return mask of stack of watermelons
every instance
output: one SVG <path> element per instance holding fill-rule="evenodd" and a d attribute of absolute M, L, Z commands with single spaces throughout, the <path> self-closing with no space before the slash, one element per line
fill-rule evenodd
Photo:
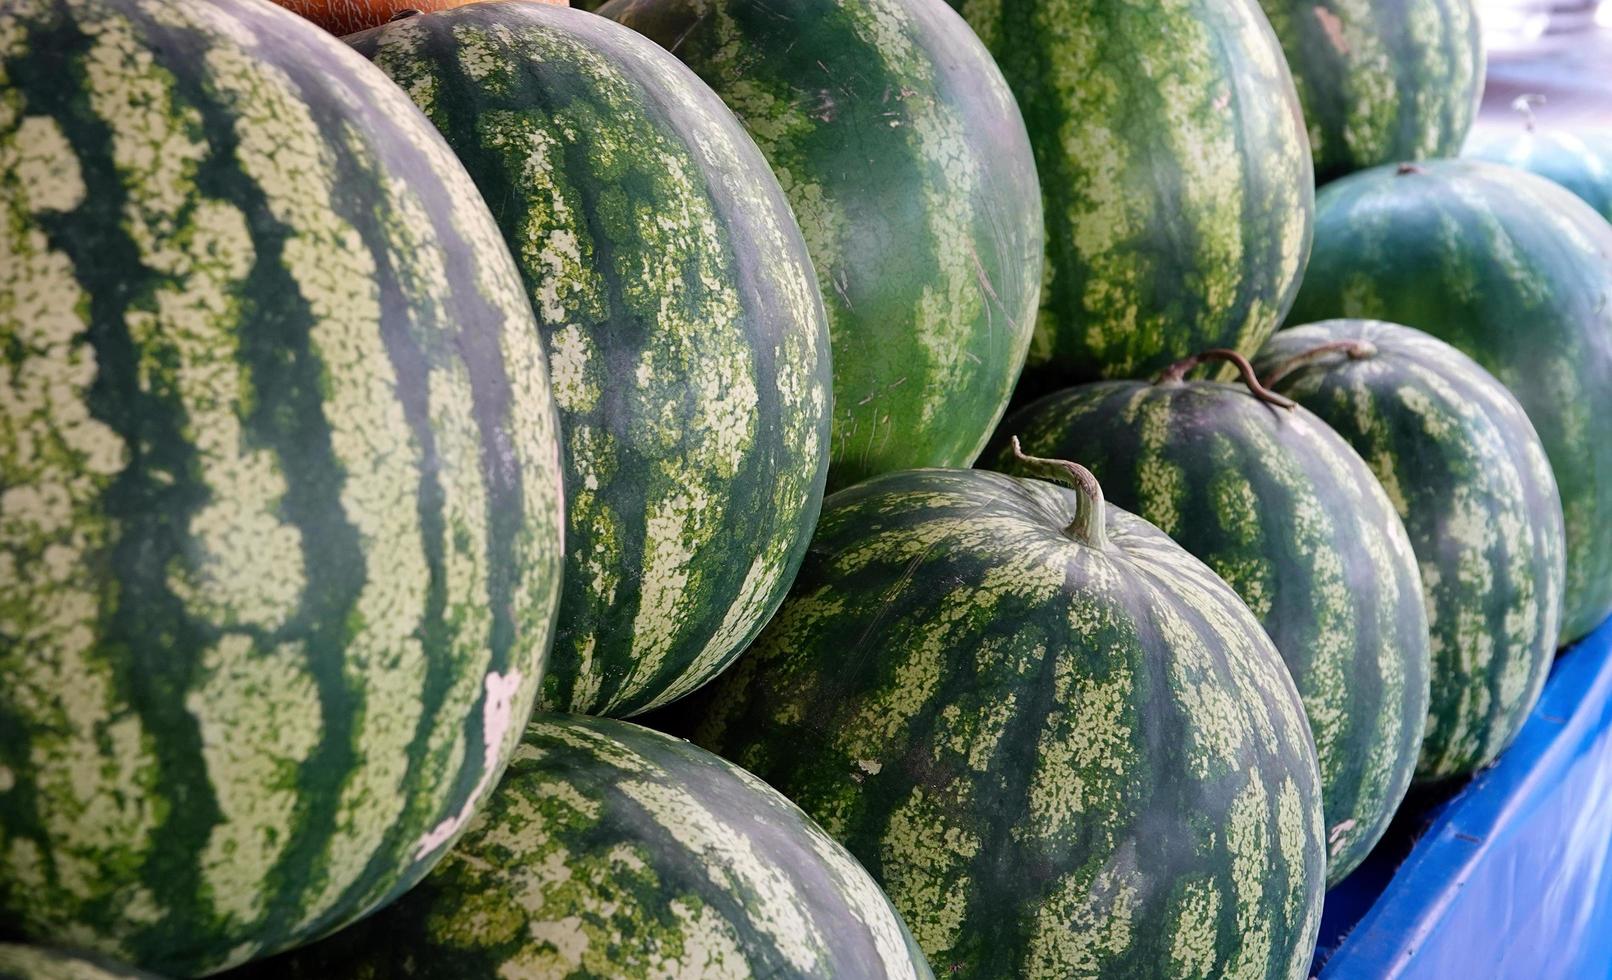
<path fill-rule="evenodd" d="M 4 0 L 0 14 L 0 977 L 202 976 L 313 977 L 1307 977 L 1324 893 L 1370 853 L 1413 783 L 1449 788 L 1499 756 L 1538 698 L 1553 653 L 1612 613 L 1612 452 L 1594 432 L 1612 404 L 1612 224 L 1556 183 L 1500 164 L 1457 160 L 1482 88 L 1483 56 L 1471 0 L 994 0 L 610 0 L 591 13 L 531 0 L 280 0 L 79 0 Z M 1606 210 L 1612 143 L 1531 134 L 1481 153 L 1553 176 Z"/>

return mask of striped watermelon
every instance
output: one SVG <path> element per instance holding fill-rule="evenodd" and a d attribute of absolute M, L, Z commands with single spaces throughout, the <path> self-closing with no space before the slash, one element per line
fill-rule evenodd
<path fill-rule="evenodd" d="M 1456 155 L 1473 123 L 1483 90 L 1485 57 L 1475 0 L 1260 0 L 1283 46 L 1294 77 L 1308 127 L 1318 182 L 1324 182 L 1378 164 Z"/>
<path fill-rule="evenodd" d="M 1310 409 L 1356 449 L 1382 483 L 1406 527 L 1419 562 L 1432 643 L 1431 700 L 1416 777 L 1428 781 L 1470 774 L 1494 759 L 1512 741 L 1541 692 L 1560 629 L 1565 547 L 1559 497 L 1545 451 L 1521 406 L 1500 383 L 1464 354 L 1419 331 L 1382 322 L 1337 320 L 1278 332 L 1254 361 L 1273 389 Z"/>
<path fill-rule="evenodd" d="M 1463 152 L 1463 157 L 1505 165 L 1540 175 L 1561 185 L 1583 200 L 1605 218 L 1612 222 L 1612 129 L 1586 130 L 1538 129 L 1531 122 L 1525 130 L 1518 131 L 1492 126 L 1475 131 Z"/>
<path fill-rule="evenodd" d="M 472 980 L 523 977 L 673 978 L 929 978 L 933 975 L 889 901 L 861 866 L 788 800 L 750 774 L 680 739 L 609 718 L 540 714 L 533 720 L 494 799 L 447 859 L 420 886 L 386 910 L 328 940 L 266 964 L 251 975 L 278 980 L 409 977 Z"/>
<path fill-rule="evenodd" d="M 557 427 L 541 343 L 515 267 L 471 181 L 425 119 L 381 73 L 313 25 L 259 0 L 6 0 L 0 14 L 0 432 L 0 908 L 6 927 L 42 942 L 91 949 L 168 974 L 197 975 L 313 937 L 396 895 L 428 871 L 496 781 L 538 690 L 557 603 L 563 530 Z"/>
<path fill-rule="evenodd" d="M 1147 375 L 1205 347 L 1227 346 L 1251 353 L 1275 330 L 1293 297 L 1310 243 L 1314 179 L 1298 101 L 1282 52 L 1255 0 L 951 0 L 995 54 L 1025 115 L 1044 189 L 1047 254 L 1041 309 L 1027 366 L 1026 393 L 1072 381 Z"/>
<path fill-rule="evenodd" d="M 1585 635 L 1612 612 L 1612 441 L 1604 437 L 1604 421 L 1612 416 L 1612 228 L 1586 204 L 1544 178 L 1478 161 L 1435 161 L 1416 166 L 1377 168 L 1328 185 L 1321 197 L 1316 250 L 1291 319 L 1298 323 L 1341 317 L 1382 319 L 1418 328 L 1461 349 L 1504 383 L 1524 406 L 1553 463 L 1565 517 L 1568 549 L 1563 644 Z"/>
<path fill-rule="evenodd" d="M 1087 461 L 1114 501 L 1157 526 L 1220 575 L 1250 607 L 1279 649 L 1298 687 L 1317 747 L 1327 828 L 1327 882 L 1336 883 L 1361 861 L 1384 832 L 1408 787 L 1417 760 L 1429 699 L 1429 636 L 1418 569 L 1406 532 L 1381 486 L 1355 452 L 1317 418 L 1278 396 L 1256 397 L 1241 386 L 1182 380 L 1199 359 L 1195 357 L 1169 369 L 1157 382 L 1108 382 L 1077 387 L 1042 399 L 1004 421 L 1000 436 L 1018 435 L 1029 452 Z M 1008 446 L 989 449 L 983 461 L 1010 472 L 1024 471 Z"/>
<path fill-rule="evenodd" d="M 158 980 L 150 974 L 90 958 L 86 958 L 47 948 L 0 943 L 0 980 Z"/>
<path fill-rule="evenodd" d="M 1305 977 L 1318 926 L 1324 860 L 1317 767 L 1299 699 L 1269 640 L 1241 601 L 1212 572 L 1149 524 L 1105 504 L 1094 482 L 1080 492 L 983 471 L 924 470 L 885 475 L 830 497 L 795 589 L 756 646 L 716 683 L 699 740 L 774 783 L 846 845 L 882 883 L 941 977 Z"/>
<path fill-rule="evenodd" d="M 1041 215 L 1034 162 L 1019 112 L 995 64 L 965 24 L 936 0 L 616 0 L 598 10 L 668 47 L 714 89 L 739 116 L 775 170 L 805 233 L 827 308 L 834 355 L 834 414 L 830 482 L 833 488 L 906 466 L 971 464 L 1000 418 L 1022 367 L 1039 295 L 1042 254 Z"/>
<path fill-rule="evenodd" d="M 408 19 L 349 39 L 415 98 L 444 133 L 490 202 L 521 267 L 550 355 L 566 450 L 568 556 L 558 633 L 542 700 L 550 708 L 617 715 L 636 713 L 687 693 L 723 669 L 773 613 L 799 565 L 821 502 L 831 426 L 830 360 L 824 313 L 806 248 L 781 191 L 751 141 L 715 95 L 671 56 L 626 28 L 579 10 L 499 1 Z"/>

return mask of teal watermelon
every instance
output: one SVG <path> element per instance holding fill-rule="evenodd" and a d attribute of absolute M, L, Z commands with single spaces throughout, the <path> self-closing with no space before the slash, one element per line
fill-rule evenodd
<path fill-rule="evenodd" d="M 98 960 L 46 948 L 0 943 L 0 980 L 158 980 L 150 974 Z"/>
<path fill-rule="evenodd" d="M 1560 630 L 1565 551 L 1561 506 L 1547 455 L 1522 407 L 1500 383 L 1464 354 L 1419 331 L 1383 322 L 1339 320 L 1284 330 L 1267 342 L 1254 363 L 1269 387 L 1307 407 L 1347 441 L 1371 467 L 1403 520 L 1419 563 L 1431 636 L 1430 708 L 1416 777 L 1431 782 L 1469 774 L 1493 760 L 1513 740 L 1542 691 Z"/>
<path fill-rule="evenodd" d="M 557 422 L 541 342 L 514 263 L 474 185 L 427 121 L 379 71 L 311 24 L 258 0 L 6 0 L 0 14 L 0 439 L 0 920 L 14 936 L 98 952 L 164 973 L 195 976 L 317 936 L 404 891 L 440 857 L 496 781 L 539 689 L 557 605 L 563 525 Z"/>
<path fill-rule="evenodd" d="M 1034 161 L 1018 109 L 995 64 L 965 24 L 936 0 L 615 0 L 598 11 L 658 41 L 693 69 L 738 115 L 777 174 L 805 234 L 827 308 L 834 358 L 834 422 L 829 485 L 840 488 L 880 472 L 915 466 L 967 466 L 974 461 L 1006 407 L 1029 345 L 1041 284 L 1042 222 Z"/>
<path fill-rule="evenodd" d="M 750 774 L 687 742 L 622 721 L 540 713 L 532 721 L 500 788 L 454 851 L 418 888 L 381 913 L 319 944 L 267 963 L 253 975 L 276 980 L 415 977 L 421 980 L 495 980 L 512 977 L 688 978 L 845 978 L 929 980 L 933 975 L 898 915 L 865 870 L 794 805 Z"/>
<path fill-rule="evenodd" d="M 590 13 L 537 4 L 489 2 L 401 20 L 350 40 L 415 98 L 444 134 L 490 202 L 520 266 L 550 355 L 565 447 L 568 550 L 559 629 L 541 703 L 558 710 L 628 716 L 674 699 L 712 678 L 739 653 L 779 605 L 804 552 L 821 502 L 828 459 L 832 398 L 829 343 L 823 308 L 803 239 L 782 192 L 753 143 L 715 95 L 672 56 L 635 33 Z"/>
<path fill-rule="evenodd" d="M 1385 831 L 1413 776 L 1428 708 L 1430 648 L 1418 568 L 1407 534 L 1383 489 L 1361 458 L 1320 420 L 1280 396 L 1259 396 L 1240 385 L 1184 380 L 1196 357 L 1166 371 L 1157 382 L 1104 382 L 1068 389 L 1028 406 L 1004 422 L 1000 437 L 1018 436 L 1030 454 L 1085 460 L 1114 501 L 1163 530 L 1222 577 L 1247 604 L 1274 641 L 1302 696 L 1320 761 L 1326 827 L 1328 884 L 1334 884 L 1358 865 Z M 993 446 L 983 460 L 995 468 L 1023 472 L 1009 446 Z"/>
<path fill-rule="evenodd" d="M 889 474 L 831 496 L 791 596 L 755 645 L 714 687 L 698 739 L 779 787 L 864 863 L 902 913 L 939 977 L 1307 977 L 1325 875 L 1316 757 L 1299 700 L 1270 640 L 1240 600 L 1206 567 L 1144 521 L 1103 503 L 1100 488 L 1080 471 L 1080 492 L 984 471 L 926 470 Z"/>
<path fill-rule="evenodd" d="M 1259 0 L 1281 41 L 1296 83 L 1310 137 L 1317 179 L 1323 182 L 1381 164 L 1456 155 L 1475 119 L 1484 86 L 1485 54 L 1475 0 Z"/>
<path fill-rule="evenodd" d="M 1320 197 L 1316 251 L 1291 318 L 1296 324 L 1340 317 L 1381 319 L 1421 329 L 1463 351 L 1507 386 L 1523 406 L 1551 458 L 1565 517 L 1568 553 L 1562 643 L 1582 637 L 1612 612 L 1612 441 L 1605 438 L 1604 423 L 1612 411 L 1612 229 L 1589 205 L 1544 178 L 1488 163 L 1455 160 L 1369 170 L 1327 186 Z"/>
<path fill-rule="evenodd" d="M 1044 193 L 1047 255 L 1039 315 L 1026 369 L 1026 392 L 1099 377 L 1142 377 L 1207 347 L 1233 347 L 1250 355 L 1277 328 L 1295 293 L 1310 245 L 1314 175 L 1296 93 L 1278 42 L 1255 0 L 952 0 L 998 60 L 1025 116 Z"/>
<path fill-rule="evenodd" d="M 1490 126 L 1475 131 L 1461 154 L 1469 159 L 1486 161 L 1527 171 L 1546 178 L 1564 187 L 1587 203 L 1604 218 L 1612 222 L 1612 129 L 1568 129 L 1539 127 L 1531 123 L 1521 130 Z"/>

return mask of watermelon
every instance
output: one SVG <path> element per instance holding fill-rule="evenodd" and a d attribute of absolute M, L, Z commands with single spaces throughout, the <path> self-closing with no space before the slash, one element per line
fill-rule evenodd
<path fill-rule="evenodd" d="M 1580 638 L 1612 613 L 1612 444 L 1602 428 L 1612 411 L 1612 229 L 1589 205 L 1544 178 L 1483 162 L 1452 160 L 1366 171 L 1328 186 L 1321 195 L 1316 250 L 1291 319 L 1296 324 L 1338 317 L 1382 319 L 1420 329 L 1462 350 L 1507 386 L 1523 406 L 1551 458 L 1565 517 L 1568 550 L 1562 644 Z"/>
<path fill-rule="evenodd" d="M 408 976 L 429 980 L 495 980 L 506 977 L 707 978 L 931 978 L 933 974 L 889 901 L 861 866 L 788 800 L 752 775 L 694 745 L 627 722 L 601 718 L 541 713 L 534 718 L 496 795 L 452 853 L 418 888 L 381 913 L 321 943 L 260 965 L 251 975 L 278 980 Z"/>
<path fill-rule="evenodd" d="M 1073 388 L 1040 400 L 1004 421 L 999 439 L 1017 435 L 1030 453 L 1085 460 L 1114 501 L 1157 526 L 1220 575 L 1251 608 L 1281 653 L 1304 701 L 1320 764 L 1327 835 L 1327 882 L 1333 885 L 1358 865 L 1385 831 L 1412 778 L 1428 709 L 1430 647 L 1418 568 L 1406 531 L 1381 486 L 1358 455 L 1314 415 L 1259 387 L 1184 380 L 1187 371 L 1210 359 L 1232 361 L 1248 376 L 1247 363 L 1232 351 L 1217 351 L 1176 364 L 1155 382 L 1103 382 Z M 1024 472 L 1009 445 L 988 450 L 984 461 L 1007 472 Z"/>
<path fill-rule="evenodd" d="M 0 980 L 157 980 L 153 975 L 93 958 L 87 958 L 47 948 L 0 943 Z"/>
<path fill-rule="evenodd" d="M 456 7 L 479 0 L 272 0 L 277 4 L 293 11 L 335 34 L 343 35 L 375 27 L 397 18 Z M 564 0 L 541 0 L 539 2 L 564 3 Z"/>
<path fill-rule="evenodd" d="M 1281 41 L 1296 83 L 1310 137 L 1317 179 L 1322 183 L 1379 164 L 1456 155 L 1475 118 L 1483 90 L 1485 57 L 1475 0 L 1259 0 Z"/>
<path fill-rule="evenodd" d="M 1126 0 L 952 0 L 998 59 L 1024 113 L 1043 186 L 1047 252 L 1040 311 L 1026 369 L 1025 395 L 1076 381 L 1147 375 L 1205 347 L 1225 346 L 1251 353 L 1275 330 L 1296 291 L 1310 243 L 1314 177 L 1298 101 L 1280 46 L 1254 0 Z"/>
<path fill-rule="evenodd" d="M 1317 763 L 1300 702 L 1273 646 L 1245 606 L 1211 571 L 1146 522 L 1106 504 L 1090 474 L 1063 464 L 1079 491 L 983 471 L 923 470 L 884 475 L 830 497 L 792 595 L 751 650 L 715 685 L 697 738 L 780 788 L 864 863 L 903 915 L 938 975 L 971 977 L 1176 976 L 1305 977 L 1318 928 L 1324 858 Z"/>
<path fill-rule="evenodd" d="M 1513 740 L 1542 691 L 1560 629 L 1565 552 L 1561 507 L 1547 455 L 1521 406 L 1498 381 L 1458 350 L 1417 330 L 1383 322 L 1338 320 L 1280 331 L 1265 346 L 1254 363 L 1272 389 L 1306 406 L 1348 442 L 1371 467 L 1405 525 L 1419 563 L 1431 638 L 1430 705 L 1415 778 L 1430 782 L 1468 775 L 1493 760 Z"/>
<path fill-rule="evenodd" d="M 563 525 L 557 421 L 541 343 L 516 267 L 474 185 L 427 121 L 379 71 L 312 24 L 259 0 L 6 0 L 0 12 L 0 477 L 0 920 L 13 936 L 97 952 L 163 973 L 195 976 L 314 937 L 391 898 L 426 873 L 495 784 L 538 692 L 557 607 Z"/>
<path fill-rule="evenodd" d="M 669 48 L 711 86 L 738 115 L 776 172 L 805 234 L 827 307 L 834 358 L 834 416 L 829 485 L 840 488 L 880 472 L 915 466 L 969 466 L 1003 412 L 1020 371 L 1033 327 L 1041 282 L 1042 222 L 1034 161 L 1020 115 L 996 65 L 965 24 L 936 0 L 617 0 L 598 10 Z"/>
<path fill-rule="evenodd" d="M 1539 175 L 1561 185 L 1586 202 L 1599 214 L 1612 222 L 1612 129 L 1569 130 L 1550 128 L 1537 128 L 1531 123 L 1522 131 L 1490 126 L 1475 131 L 1463 152 L 1463 157 L 1509 166 Z"/>
<path fill-rule="evenodd" d="M 802 557 L 822 501 L 831 425 L 831 370 L 825 315 L 804 241 L 777 183 L 752 142 L 714 94 L 674 58 L 632 31 L 580 10 L 496 1 L 403 20 L 349 39 L 415 98 L 445 135 L 490 202 L 522 270 L 552 363 L 565 447 L 568 554 L 558 633 L 541 704 L 551 709 L 617 715 L 637 713 L 685 694 L 725 668 L 778 606 Z"/>

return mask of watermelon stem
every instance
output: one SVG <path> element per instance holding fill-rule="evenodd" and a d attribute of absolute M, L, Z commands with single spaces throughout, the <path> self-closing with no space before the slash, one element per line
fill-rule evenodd
<path fill-rule="evenodd" d="M 1013 436 L 1011 440 L 1014 455 L 1019 464 L 1032 475 L 1042 479 L 1065 484 L 1074 490 L 1077 496 L 1075 519 L 1063 529 L 1066 535 L 1087 546 L 1099 551 L 1106 549 L 1108 543 L 1106 533 L 1104 498 L 1100 483 L 1089 469 L 1071 461 L 1047 459 L 1027 455 L 1023 452 L 1018 436 Z"/>
<path fill-rule="evenodd" d="M 1234 349 L 1216 348 L 1183 359 L 1165 369 L 1155 380 L 1154 384 L 1179 383 L 1184 381 L 1186 374 L 1203 364 L 1216 361 L 1233 363 L 1238 370 L 1242 380 L 1256 398 L 1269 404 L 1286 409 L 1296 408 L 1296 402 L 1269 390 L 1261 384 L 1248 360 Z"/>
<path fill-rule="evenodd" d="M 1293 371 L 1305 365 L 1319 360 L 1331 354 L 1341 352 L 1347 355 L 1350 360 L 1364 360 L 1375 356 L 1378 352 L 1376 346 L 1368 340 L 1349 339 L 1325 343 L 1291 357 L 1266 374 L 1261 383 L 1267 387 L 1273 386 Z"/>

